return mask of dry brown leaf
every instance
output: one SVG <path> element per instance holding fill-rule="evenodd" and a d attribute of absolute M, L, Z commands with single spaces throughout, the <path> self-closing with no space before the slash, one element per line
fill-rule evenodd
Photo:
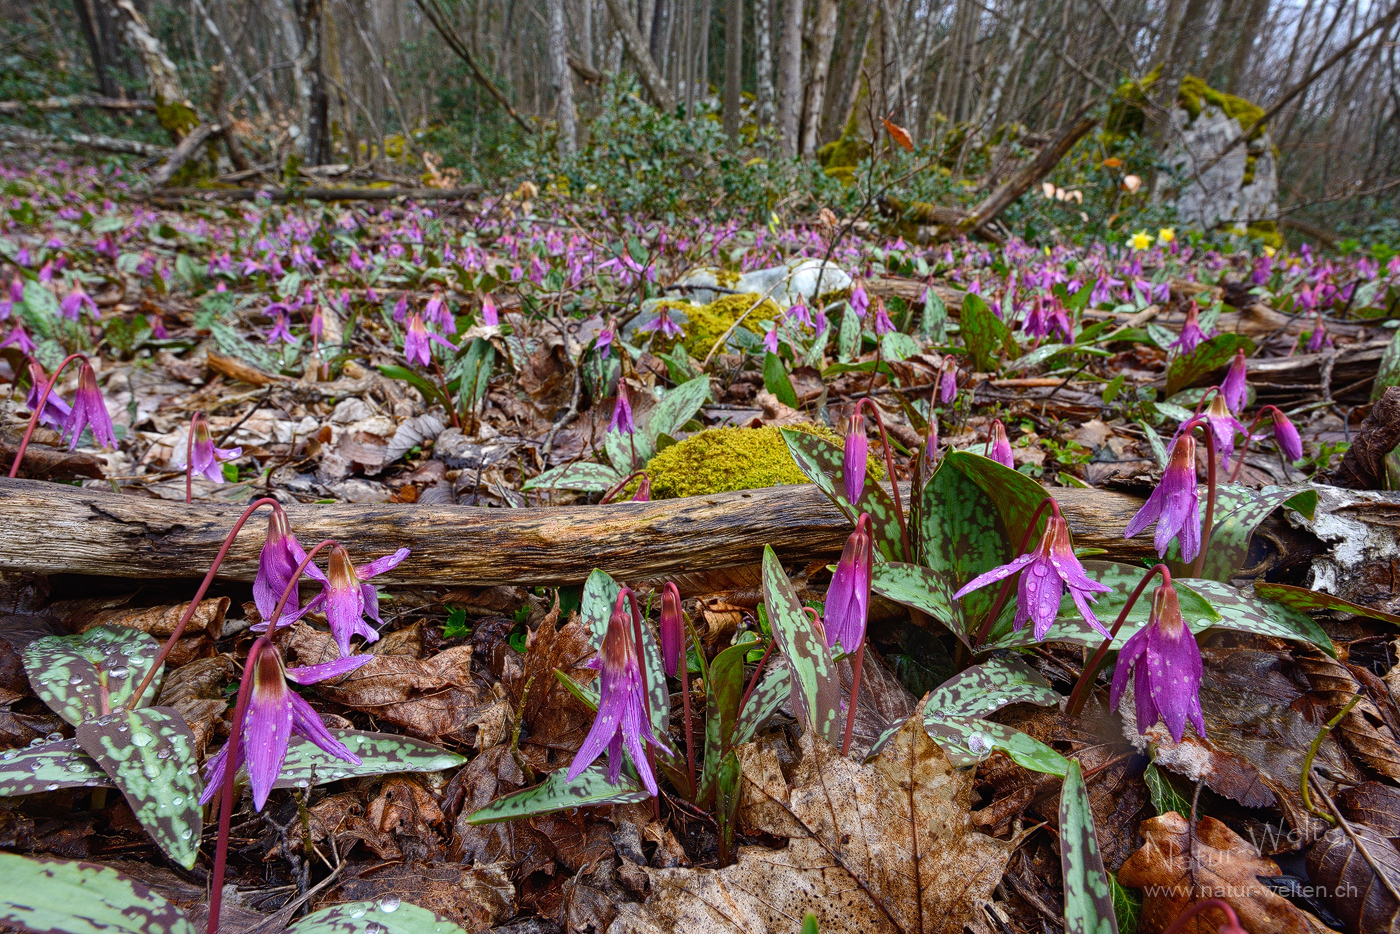
<path fill-rule="evenodd" d="M 1400 851 L 1385 837 L 1367 826 L 1354 826 L 1353 830 L 1365 851 L 1364 855 L 1349 834 L 1340 826 L 1328 832 L 1313 848 L 1308 855 L 1307 865 L 1312 881 L 1317 884 L 1324 899 L 1342 921 L 1349 934 L 1395 934 L 1400 928 L 1400 906 L 1371 866 L 1372 860 L 1386 876 L 1392 888 L 1400 888 Z"/>
<path fill-rule="evenodd" d="M 221 635 L 227 610 L 230 604 L 228 596 L 202 600 L 169 657 L 168 664 L 172 667 L 183 666 L 196 659 L 209 657 L 215 653 L 214 643 Z M 179 621 L 188 608 L 188 604 L 182 603 L 173 606 L 109 610 L 99 611 L 75 621 L 75 630 L 81 633 L 97 626 L 114 625 L 137 629 L 163 640 L 175 631 Z"/>
<path fill-rule="evenodd" d="M 597 678 L 597 671 L 583 666 L 596 654 L 588 632 L 576 615 L 562 628 L 556 629 L 557 615 L 551 611 L 532 634 L 521 668 L 508 671 L 502 680 L 517 702 L 525 696 L 523 719 L 527 732 L 522 738 L 520 750 L 533 769 L 550 770 L 568 764 L 590 729 L 595 714 L 558 682 L 553 671 L 558 670 L 578 682 L 585 683 Z"/>
<path fill-rule="evenodd" d="M 194 734 L 196 750 L 202 752 L 212 737 L 215 729 L 229 708 L 229 701 L 224 692 L 225 686 L 236 679 L 238 668 L 232 655 L 222 654 L 210 658 L 198 659 L 169 672 L 163 680 L 155 705 L 172 707 L 182 715 Z"/>
<path fill-rule="evenodd" d="M 915 715 L 905 723 L 881 754 L 865 765 L 841 756 L 825 743 L 803 736 L 803 755 L 790 784 L 781 783 L 777 762 L 746 762 L 741 819 L 763 831 L 792 837 L 787 848 L 741 847 L 737 864 L 723 869 L 648 869 L 653 891 L 646 903 L 646 919 L 660 929 L 699 934 L 792 930 L 807 910 L 815 913 L 823 934 L 958 934 L 1001 879 L 1015 841 L 1000 841 L 974 830 L 969 814 L 973 776 L 953 769 Z"/>
<path fill-rule="evenodd" d="M 377 900 L 386 896 L 393 896 L 446 917 L 473 934 L 515 916 L 515 891 L 503 866 L 496 864 L 461 866 L 433 861 L 416 860 L 411 862 L 393 863 L 372 869 L 325 892 L 317 902 L 317 909 L 350 901 Z"/>
<path fill-rule="evenodd" d="M 1335 795 L 1335 802 L 1345 817 L 1354 823 L 1363 824 L 1390 838 L 1400 838 L 1400 789 L 1372 781 L 1345 789 Z"/>
<path fill-rule="evenodd" d="M 1211 897 L 1223 899 L 1236 910 L 1246 930 L 1259 934 L 1318 934 L 1327 930 L 1321 922 L 1258 882 L 1258 876 L 1280 876 L 1280 869 L 1273 860 L 1261 857 L 1255 848 L 1222 823 L 1208 816 L 1198 820 L 1193 846 L 1188 847 L 1190 829 L 1187 819 L 1173 812 L 1145 821 L 1140 829 L 1147 843 L 1120 868 L 1117 879 L 1121 884 L 1145 889 L 1139 924 L 1139 934 L 1157 934 L 1167 928 L 1192 902 Z M 1208 909 L 1188 923 L 1182 934 L 1214 934 L 1225 919 L 1220 912 Z"/>
<path fill-rule="evenodd" d="M 1338 712 L 1359 692 L 1360 700 L 1342 720 L 1334 733 L 1357 759 L 1377 773 L 1394 781 L 1400 781 L 1400 740 L 1393 728 L 1391 712 L 1375 702 L 1357 676 L 1358 669 L 1315 650 L 1305 652 L 1301 649 L 1294 653 L 1314 690 L 1321 695 L 1331 714 Z M 1381 682 L 1381 694 L 1388 694 Z"/>
<path fill-rule="evenodd" d="M 502 795 L 518 790 L 526 784 L 526 778 L 507 745 L 497 745 L 476 756 L 452 781 L 452 785 L 460 787 L 463 795 L 450 849 L 451 858 L 464 863 L 498 863 L 507 866 L 513 874 L 523 877 L 539 870 L 553 874 L 555 850 L 549 839 L 541 835 L 526 821 L 508 821 L 484 825 L 471 825 L 467 820 L 476 810 Z"/>

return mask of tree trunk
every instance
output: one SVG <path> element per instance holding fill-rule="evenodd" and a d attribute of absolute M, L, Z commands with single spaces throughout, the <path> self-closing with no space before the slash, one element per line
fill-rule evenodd
<path fill-rule="evenodd" d="M 772 20 L 772 0 L 754 0 L 754 17 L 757 114 L 759 127 L 771 126 L 775 117 L 775 93 L 773 79 Z"/>
<path fill-rule="evenodd" d="M 630 14 L 623 0 L 606 0 L 610 12 L 628 53 L 633 59 L 643 83 L 659 108 L 667 112 L 675 111 L 676 101 L 650 54 L 647 44 L 635 20 Z"/>
<path fill-rule="evenodd" d="M 298 29 L 301 45 L 298 56 L 302 72 L 306 77 L 307 92 L 305 157 L 308 165 L 324 165 L 333 162 L 329 120 L 329 96 L 324 70 L 323 41 L 323 0 L 300 0 L 298 12 Z M 409 128 L 403 129 L 407 137 Z"/>
<path fill-rule="evenodd" d="M 118 96 L 118 85 L 111 71 L 114 61 L 113 50 L 107 45 L 102 28 L 102 12 L 94 0 L 73 0 L 73 5 L 88 44 L 94 73 L 100 93 L 106 97 L 113 98 Z"/>
<path fill-rule="evenodd" d="M 549 51 L 552 68 L 552 84 L 555 97 L 559 128 L 558 151 L 561 157 L 574 154 L 577 149 L 576 122 L 572 88 L 572 76 L 568 61 L 568 47 L 564 18 L 564 0 L 548 0 L 549 26 Z"/>
<path fill-rule="evenodd" d="M 176 67 L 167 54 L 163 45 L 153 33 L 144 17 L 131 0 L 105 0 L 111 5 L 114 18 L 122 23 L 128 43 L 137 53 L 144 65 L 152 100 L 157 104 L 157 117 L 162 127 L 177 143 L 198 125 L 200 121 L 182 88 Z"/>
<path fill-rule="evenodd" d="M 821 120 L 830 71 L 830 67 L 835 37 L 838 9 L 837 0 L 818 0 L 812 29 L 810 81 L 806 90 L 804 112 L 802 122 L 801 154 L 809 157 L 814 155 L 820 140 Z"/>
<path fill-rule="evenodd" d="M 786 156 L 798 155 L 798 137 L 800 113 L 802 101 L 802 40 L 804 8 L 802 0 L 782 0 L 783 4 L 778 54 L 778 97 L 777 128 L 782 151 Z"/>
<path fill-rule="evenodd" d="M 848 124 L 854 110 L 861 79 L 861 69 L 867 55 L 878 4 L 867 2 L 846 5 L 845 24 L 840 30 L 843 41 L 837 48 L 827 86 L 836 93 L 828 93 L 821 128 L 821 141 L 828 141 L 840 138 Z M 853 42 L 844 41 L 851 33 L 851 18 L 858 10 L 861 17 Z"/>
<path fill-rule="evenodd" d="M 723 119 L 724 131 L 732 146 L 738 146 L 742 121 L 742 85 L 744 0 L 727 0 L 725 30 L 725 80 L 723 104 Z"/>

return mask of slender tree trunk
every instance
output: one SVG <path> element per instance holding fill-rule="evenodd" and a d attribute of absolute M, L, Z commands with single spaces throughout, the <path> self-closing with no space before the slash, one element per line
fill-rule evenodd
<path fill-rule="evenodd" d="M 783 4 L 778 54 L 778 97 L 777 126 L 782 152 L 790 157 L 798 154 L 798 134 L 802 93 L 802 56 L 803 0 L 782 0 Z"/>
<path fill-rule="evenodd" d="M 839 10 L 837 0 L 818 0 L 811 37 L 811 61 L 810 80 L 806 90 L 800 153 L 805 156 L 813 156 L 818 146 L 823 109 L 828 82 L 838 14 Z"/>
<path fill-rule="evenodd" d="M 675 109 L 676 101 L 651 56 L 646 42 L 635 20 L 629 13 L 623 0 L 607 0 L 608 7 L 628 52 L 636 63 L 640 77 L 653 99 L 661 109 L 669 112 Z M 643 0 L 644 7 L 648 0 Z"/>
<path fill-rule="evenodd" d="M 742 84 L 744 0 L 726 0 L 725 45 L 725 80 L 723 104 L 723 121 L 725 133 L 732 145 L 738 145 L 742 121 Z"/>
<path fill-rule="evenodd" d="M 302 45 L 298 58 L 307 83 L 306 138 L 306 160 L 309 165 L 323 165 L 332 162 L 329 118 L 329 97 L 324 72 L 323 41 L 323 13 L 322 0 L 302 0 L 298 14 L 298 28 Z"/>
<path fill-rule="evenodd" d="M 594 67 L 593 36 L 593 0 L 579 0 L 579 52 L 580 60 L 590 68 Z"/>
<path fill-rule="evenodd" d="M 772 0 L 754 0 L 755 63 L 758 124 L 763 128 L 772 125 L 775 115 L 775 94 L 773 78 L 772 21 Z"/>
<path fill-rule="evenodd" d="M 836 90 L 834 94 L 829 93 L 822 122 L 822 139 L 827 141 L 839 138 L 843 133 L 854 109 L 863 65 L 867 57 L 878 4 L 870 1 L 849 5 L 846 11 L 848 18 L 858 9 L 861 16 L 853 43 L 845 42 L 849 27 L 841 29 L 843 41 L 837 48 L 837 58 L 827 82 Z"/>
<path fill-rule="evenodd" d="M 564 0 L 548 0 L 549 26 L 549 52 L 552 68 L 552 87 L 555 97 L 559 131 L 558 150 L 560 156 L 569 156 L 576 152 L 577 148 L 575 111 L 572 90 L 572 76 L 568 61 L 568 46 L 564 18 Z"/>
<path fill-rule="evenodd" d="M 112 5 L 112 18 L 121 23 L 128 43 L 137 53 L 144 65 L 152 99 L 157 104 L 157 117 L 162 127 L 177 142 L 195 128 L 200 121 L 182 88 L 176 67 L 159 39 L 152 32 L 145 18 L 131 0 L 105 0 Z"/>
<path fill-rule="evenodd" d="M 102 30 L 101 13 L 95 0 L 73 0 L 73 5 L 88 44 L 94 73 L 100 94 L 107 97 L 118 97 L 118 85 L 110 69 L 113 62 L 112 50 L 107 47 Z"/>

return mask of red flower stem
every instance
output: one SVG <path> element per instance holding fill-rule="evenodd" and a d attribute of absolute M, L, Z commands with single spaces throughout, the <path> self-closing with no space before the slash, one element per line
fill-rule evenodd
<path fill-rule="evenodd" d="M 859 691 L 866 639 L 862 639 L 861 643 L 854 656 L 853 663 L 852 686 L 842 748 L 842 756 L 848 755 L 853 734 Z"/>
<path fill-rule="evenodd" d="M 193 470 L 192 459 L 192 449 L 197 421 L 202 417 L 202 413 L 196 412 L 191 417 L 187 442 L 186 489 L 186 505 L 192 504 L 192 474 Z"/>
<path fill-rule="evenodd" d="M 690 787 L 690 793 L 689 797 L 694 798 L 697 791 L 696 783 L 695 760 L 693 745 L 693 730 L 690 691 L 688 676 L 688 652 L 683 652 L 680 661 L 680 677 L 682 689 L 686 754 Z"/>
<path fill-rule="evenodd" d="M 134 692 L 131 699 L 126 706 L 127 710 L 135 709 L 156 673 L 172 651 L 210 586 L 217 571 L 243 526 L 255 511 L 264 505 L 270 505 L 278 511 L 282 508 L 275 498 L 263 497 L 248 505 L 228 532 L 205 577 L 178 624 L 156 657 L 146 675 Z"/>
<path fill-rule="evenodd" d="M 229 738 L 226 745 L 224 778 L 221 790 L 218 831 L 210 894 L 207 934 L 218 934 L 230 833 L 238 755 L 243 722 L 246 716 L 256 664 L 256 656 L 263 644 L 270 641 L 267 636 L 260 636 L 250 648 L 240 684 Z"/>
<path fill-rule="evenodd" d="M 1121 610 L 1110 631 L 1109 637 L 1104 640 L 1090 661 L 1085 667 L 1070 696 L 1067 707 L 1067 713 L 1071 716 L 1079 716 L 1086 701 L 1089 688 L 1093 683 L 1099 668 L 1126 620 L 1129 613 L 1153 576 L 1160 573 L 1165 586 L 1171 583 L 1170 571 L 1165 564 L 1158 563 L 1138 583 Z"/>
<path fill-rule="evenodd" d="M 1211 543 L 1215 510 L 1218 492 L 1217 473 L 1218 452 L 1213 432 L 1208 423 L 1201 422 L 1208 450 L 1208 484 L 1207 499 L 1199 551 L 1192 566 L 1192 577 L 1198 578 L 1202 575 L 1205 559 Z M 1187 423 L 1189 431 L 1197 421 L 1193 419 L 1193 423 Z"/>
<path fill-rule="evenodd" d="M 1227 916 L 1227 927 L 1232 926 L 1238 930 L 1242 929 L 1237 914 L 1231 905 L 1221 899 L 1211 898 L 1194 903 L 1181 913 L 1164 934 L 1178 934 L 1186 929 L 1185 925 L 1188 921 L 1208 908 L 1215 908 Z"/>
<path fill-rule="evenodd" d="M 608 489 L 600 499 L 599 504 L 606 504 L 623 489 L 635 478 L 646 475 L 646 471 L 644 469 L 633 471 L 617 483 Z"/>
<path fill-rule="evenodd" d="M 444 398 L 447 402 L 447 408 L 451 415 L 453 427 L 461 429 L 461 421 L 456 407 L 452 402 L 451 395 L 448 388 L 448 383 L 442 370 L 437 360 L 432 356 L 430 347 L 430 361 L 437 376 L 443 392 Z"/>
<path fill-rule="evenodd" d="M 48 380 L 42 391 L 37 404 L 32 413 L 28 425 L 17 450 L 9 472 L 8 477 L 13 479 L 17 476 L 23 457 L 47 400 L 50 394 L 57 383 L 59 375 L 69 362 L 75 359 L 80 359 L 87 363 L 87 358 L 81 354 L 74 353 L 66 356 Z"/>
<path fill-rule="evenodd" d="M 980 647 L 985 641 L 1008 598 L 1011 586 L 1019 575 L 1011 575 L 1005 580 L 991 611 L 980 628 L 973 643 L 974 648 Z M 1019 557 L 1025 553 L 1030 538 L 1047 504 L 1057 518 L 1060 513 L 1054 498 L 1046 496 L 1038 505 L 1023 535 L 1015 557 Z"/>
<path fill-rule="evenodd" d="M 900 530 L 903 553 L 906 559 L 912 559 L 912 553 L 897 479 L 893 467 L 892 452 L 882 414 L 874 401 L 867 397 L 857 401 L 856 412 L 858 413 L 862 405 L 871 410 L 879 427 L 887 470 L 891 486 L 896 515 Z M 854 509 L 857 504 L 851 504 Z"/>
<path fill-rule="evenodd" d="M 1221 390 L 1218 385 L 1209 387 L 1202 395 L 1201 399 L 1198 402 L 1192 418 L 1200 416 L 1201 411 L 1205 404 L 1211 397 L 1212 393 L 1219 394 Z"/>
<path fill-rule="evenodd" d="M 1253 440 L 1255 428 L 1266 412 L 1277 411 L 1276 406 L 1268 405 L 1259 410 L 1250 425 L 1243 444 L 1237 458 L 1236 464 L 1227 481 L 1233 484 L 1237 479 L 1244 461 L 1244 456 Z"/>
<path fill-rule="evenodd" d="M 307 553 L 295 570 L 290 581 L 284 590 L 269 620 L 264 621 L 268 624 L 267 632 L 269 639 L 273 636 L 277 628 L 276 621 L 280 620 L 282 613 L 292 594 L 296 592 L 302 575 L 316 555 L 325 547 L 339 545 L 336 540 L 328 539 L 320 542 Z"/>
<path fill-rule="evenodd" d="M 738 710 L 741 715 L 754 691 L 768 659 L 776 643 L 775 639 L 771 638 L 751 678 L 748 686 L 740 702 Z"/>

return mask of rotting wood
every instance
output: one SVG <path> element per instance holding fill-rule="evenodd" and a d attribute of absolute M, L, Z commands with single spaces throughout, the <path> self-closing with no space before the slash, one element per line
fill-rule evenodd
<path fill-rule="evenodd" d="M 814 486 L 804 485 L 644 503 L 511 509 L 383 504 L 288 505 L 292 527 L 304 543 L 331 538 L 343 541 L 359 562 L 408 546 L 414 554 L 381 581 L 417 585 L 555 585 L 581 582 L 597 566 L 621 579 L 636 580 L 749 565 L 760 560 L 763 545 L 772 545 L 784 560 L 803 563 L 833 559 L 850 533 L 850 524 Z M 185 578 L 203 575 L 242 506 L 199 503 L 193 505 L 24 480 L 0 481 L 0 513 L 6 517 L 6 534 L 0 535 L 0 568 L 41 573 L 75 573 L 134 578 Z M 1081 548 L 1104 548 L 1110 558 L 1133 563 L 1154 556 L 1149 535 L 1125 541 L 1122 531 L 1143 500 L 1130 494 L 1098 490 L 1058 489 L 1053 492 Z M 264 523 L 255 520 L 240 533 L 219 576 L 245 582 L 255 576 Z"/>

